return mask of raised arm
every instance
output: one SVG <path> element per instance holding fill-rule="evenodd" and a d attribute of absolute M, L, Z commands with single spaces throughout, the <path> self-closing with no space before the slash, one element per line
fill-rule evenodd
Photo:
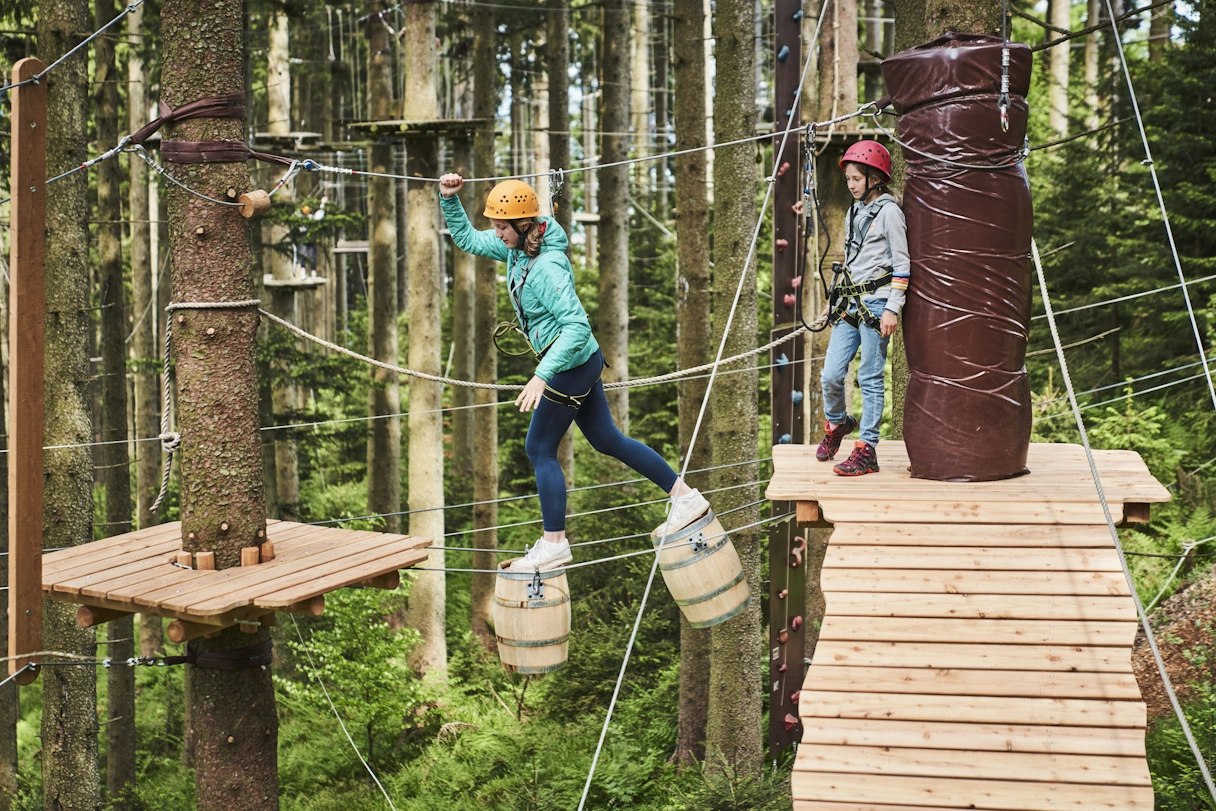
<path fill-rule="evenodd" d="M 508 249 L 494 234 L 492 230 L 478 231 L 473 227 L 457 195 L 464 182 L 458 175 L 445 175 L 440 182 L 441 206 L 449 231 L 456 246 L 466 252 L 500 261 L 506 261 L 508 257 Z"/>

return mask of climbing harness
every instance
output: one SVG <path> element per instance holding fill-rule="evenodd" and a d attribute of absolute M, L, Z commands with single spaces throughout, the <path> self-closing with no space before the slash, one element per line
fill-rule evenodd
<path fill-rule="evenodd" d="M 833 281 L 829 296 L 829 323 L 835 324 L 843 322 L 855 328 L 862 324 L 877 331 L 880 327 L 880 318 L 871 313 L 863 300 L 864 296 L 871 294 L 892 282 L 894 273 L 889 268 L 879 277 L 860 283 L 854 282 L 847 265 L 856 258 L 872 223 L 883 207 L 894 202 L 890 197 L 881 197 L 872 204 L 860 206 L 861 218 L 857 216 L 859 208 L 856 204 L 850 208 L 847 223 L 845 252 L 846 263 L 832 263 Z"/>

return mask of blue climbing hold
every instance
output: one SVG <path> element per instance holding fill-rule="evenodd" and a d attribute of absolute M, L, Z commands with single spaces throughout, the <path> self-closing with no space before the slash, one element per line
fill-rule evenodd
<path fill-rule="evenodd" d="M 800 9 L 793 14 L 793 20 L 801 20 L 804 16 L 804 11 Z"/>
<path fill-rule="evenodd" d="M 782 353 L 776 358 L 776 363 L 779 367 L 783 367 L 788 365 L 790 361 L 784 353 Z"/>
<path fill-rule="evenodd" d="M 791 434 L 787 433 L 781 435 L 778 440 L 778 444 L 792 444 L 792 438 Z"/>
<path fill-rule="evenodd" d="M 777 55 L 777 60 L 780 62 L 784 62 L 788 57 L 790 49 L 788 45 L 783 45 L 779 51 Z"/>
<path fill-rule="evenodd" d="M 793 390 L 791 393 L 793 403 L 798 404 L 802 402 L 804 395 L 802 391 L 798 390 Z"/>

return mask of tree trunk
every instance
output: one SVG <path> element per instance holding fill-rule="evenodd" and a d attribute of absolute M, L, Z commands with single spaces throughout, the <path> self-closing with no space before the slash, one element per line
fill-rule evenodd
<path fill-rule="evenodd" d="M 650 11 L 650 0 L 634 0 L 634 19 L 631 27 L 633 52 L 630 81 L 631 85 L 630 112 L 635 155 L 639 157 L 648 155 L 651 151 L 651 130 L 650 119 L 651 97 L 651 49 L 652 19 Z M 652 185 L 651 179 L 652 165 L 648 162 L 635 164 L 633 168 L 640 205 L 648 205 L 649 190 Z"/>
<path fill-rule="evenodd" d="M 868 64 L 865 75 L 865 97 L 867 101 L 880 98 L 882 81 L 879 58 L 874 56 L 875 53 L 882 53 L 881 48 L 882 30 L 884 25 L 881 21 L 882 0 L 865 0 L 865 48 L 867 52 L 863 60 Z"/>
<path fill-rule="evenodd" d="M 172 352 L 176 364 L 178 429 L 181 434 L 182 520 L 183 548 L 189 552 L 214 551 L 217 570 L 239 566 L 241 549 L 264 542 L 266 526 L 261 474 L 255 339 L 259 318 L 253 307 L 207 310 L 180 310 L 172 314 Z M 223 671 L 192 667 L 188 696 L 193 734 L 197 809 L 203 811 L 230 809 L 235 802 L 252 811 L 275 811 L 278 807 L 277 762 L 277 717 L 270 669 Z M 249 226 L 235 208 L 206 203 L 173 185 L 168 192 L 169 245 L 173 258 L 173 295 L 178 302 L 218 302 L 247 300 L 253 296 Z M 243 85 L 242 42 L 244 30 L 240 0 L 166 0 L 162 9 L 163 63 L 162 100 L 175 109 L 198 98 L 239 91 Z M 252 187 L 244 163 L 170 165 L 170 171 L 186 185 L 213 198 L 232 199 Z M 240 119 L 204 118 L 167 125 L 164 138 L 191 141 L 243 138 Z M 190 643 L 198 653 L 242 648 L 269 640 L 269 630 L 262 628 L 252 636 L 234 628 Z"/>
<path fill-rule="evenodd" d="M 670 150 L 669 105 L 669 74 L 671 58 L 670 42 L 671 22 L 667 15 L 659 15 L 658 20 L 654 51 L 655 72 L 654 121 L 654 142 L 658 144 L 660 152 Z M 667 221 L 670 217 L 671 188 L 669 182 L 670 158 L 656 163 L 657 197 L 655 209 L 658 220 Z"/>
<path fill-rule="evenodd" d="M 136 438 L 156 437 L 159 433 L 159 406 L 161 399 L 158 378 L 149 365 L 157 362 L 156 325 L 158 321 L 153 295 L 153 274 L 159 274 L 151 249 L 152 214 L 149 203 L 148 165 L 134 157 L 128 161 L 131 232 L 130 249 L 133 325 L 131 356 L 140 363 L 133 370 L 135 433 Z M 141 5 L 127 15 L 127 36 L 132 45 L 128 51 L 128 131 L 134 132 L 148 120 L 149 102 L 146 68 L 141 54 L 145 8 Z M 136 520 L 141 530 L 159 523 L 159 518 L 150 510 L 158 491 L 161 473 L 160 449 L 156 443 L 140 442 L 135 445 L 136 461 Z M 140 656 L 153 656 L 163 649 L 163 622 L 158 615 L 141 614 L 139 618 Z"/>
<path fill-rule="evenodd" d="M 594 164 L 599 160 L 596 144 L 597 109 L 596 98 L 599 91 L 592 91 L 589 78 L 584 83 L 584 93 L 582 105 L 583 147 L 587 163 Z M 589 171 L 582 174 L 584 194 L 584 212 L 590 216 L 598 213 L 598 171 Z M 586 268 L 596 267 L 598 262 L 598 242 L 599 228 L 597 223 L 589 222 L 585 224 L 584 264 Z M 594 65 L 588 69 L 594 77 Z"/>
<path fill-rule="evenodd" d="M 370 240 L 368 278 L 368 310 L 369 354 L 376 359 L 393 364 L 398 363 L 398 302 L 396 253 L 397 229 L 394 180 L 372 176 L 368 181 L 368 227 Z M 397 513 L 401 508 L 400 460 L 401 452 L 401 424 L 398 415 L 401 410 L 399 377 L 395 374 L 373 367 L 371 390 L 369 394 L 370 438 L 368 449 L 368 512 L 374 514 Z M 376 15 L 365 21 L 368 47 L 367 100 L 370 118 L 385 121 L 393 116 L 390 39 L 384 24 Z M 394 173 L 394 148 L 391 143 L 376 142 L 371 146 L 369 169 L 374 172 Z M 382 523 L 386 532 L 394 533 L 400 530 L 400 516 L 387 515 Z M 374 16 L 386 7 L 384 0 L 369 0 L 366 11 Z"/>
<path fill-rule="evenodd" d="M 80 445 L 93 441 L 88 380 L 90 373 L 88 348 L 92 317 L 89 281 L 88 176 L 82 171 L 58 181 L 46 201 L 46 303 L 44 444 L 49 445 Z M 48 668 L 42 675 L 43 707 L 41 730 L 44 807 L 49 811 L 95 811 L 101 804 L 95 669 L 89 667 Z M 92 459 L 88 448 L 74 446 L 45 454 L 43 546 L 50 549 L 75 546 L 92 541 Z M 50 75 L 48 89 L 47 173 L 50 177 L 80 165 L 87 159 L 89 85 L 86 58 L 67 59 Z M 65 0 L 41 6 L 37 28 L 38 56 L 48 65 L 79 42 L 81 33 L 92 29 L 87 0 Z M 44 599 L 44 643 L 47 649 L 92 658 L 96 655 L 95 631 L 78 627 L 73 605 Z"/>
<path fill-rule="evenodd" d="M 1084 57 L 1085 107 L 1087 111 L 1086 122 L 1086 130 L 1092 130 L 1100 126 L 1100 100 L 1098 91 L 1100 56 L 1100 30 L 1095 30 L 1085 36 Z M 1102 0 L 1088 0 L 1087 4 L 1086 27 L 1097 25 L 1101 22 Z M 1096 140 L 1090 143 L 1096 146 Z"/>
<path fill-rule="evenodd" d="M 474 354 L 476 259 L 474 255 L 454 248 L 452 252 L 453 285 L 452 338 L 454 344 L 452 374 L 456 379 L 471 380 L 474 374 Z M 472 493 L 470 485 L 476 451 L 473 431 L 474 415 L 474 388 L 457 386 L 452 388 L 452 460 L 451 469 L 453 480 L 461 487 L 459 500 L 468 500 L 464 496 Z M 474 176 L 473 142 L 466 137 L 454 140 L 454 164 L 452 170 L 465 177 Z M 460 193 L 461 202 L 468 211 L 474 204 L 474 184 L 465 184 Z"/>
<path fill-rule="evenodd" d="M 756 597 L 740 615 L 712 629 L 706 757 L 711 768 L 722 769 L 746 779 L 759 779 L 762 765 L 761 643 L 761 530 L 755 527 L 731 534 L 749 584 Z M 756 347 L 758 321 L 755 268 L 746 263 L 756 223 L 755 197 L 757 176 L 756 146 L 747 144 L 718 150 L 714 163 L 715 208 L 714 227 L 714 347 L 721 339 L 742 276 L 742 294 L 725 344 L 724 357 Z M 715 142 L 752 137 L 755 132 L 756 102 L 754 27 L 756 10 L 752 0 L 717 0 L 715 24 L 717 64 L 731 67 L 717 74 L 714 100 Z M 711 394 L 713 462 L 715 466 L 755 459 L 758 440 L 758 373 L 754 370 L 717 377 Z M 716 495 L 713 504 L 719 513 L 757 501 L 759 496 L 757 464 L 746 464 L 714 472 L 715 488 L 743 485 Z M 756 522 L 759 510 L 753 505 L 732 514 L 727 528 Z"/>
<path fill-rule="evenodd" d="M 498 504 L 491 502 L 498 497 L 498 409 L 494 404 L 498 396 L 495 390 L 477 389 L 474 393 L 473 428 L 475 453 L 473 467 L 473 507 L 474 547 L 489 550 L 497 549 Z M 474 60 L 474 117 L 488 122 L 479 126 L 474 137 L 474 168 L 479 176 L 495 176 L 494 116 L 498 98 L 495 86 L 496 60 L 488 55 L 496 53 L 496 31 L 494 9 L 487 6 L 476 11 L 473 22 L 474 54 L 487 55 Z M 492 339 L 497 319 L 497 268 L 492 260 L 478 256 L 475 261 L 475 316 L 473 320 L 475 380 L 482 383 L 497 383 L 497 351 Z M 497 648 L 491 624 L 495 576 L 475 572 L 471 578 L 471 630 L 488 652 Z M 485 229 L 490 225 L 482 215 L 490 185 L 482 182 L 476 189 L 472 217 L 478 228 Z M 497 557 L 492 551 L 473 553 L 472 568 L 486 570 L 495 569 Z"/>
<path fill-rule="evenodd" d="M 12 811 L 19 784 L 18 767 L 17 724 L 20 716 L 19 707 L 18 686 L 14 680 L 0 687 L 0 811 Z M 0 553 L 0 578 L 5 583 L 9 583 L 8 574 L 8 454 L 4 453 L 0 462 Z M 7 385 L 8 364 L 6 356 L 0 358 L 0 451 L 7 451 L 7 427 L 5 401 Z M 8 283 L 0 278 L 0 334 L 7 334 Z M 0 650 L 8 650 L 9 626 L 7 612 L 0 612 Z"/>
<path fill-rule="evenodd" d="M 118 161 L 109 159 L 96 168 L 100 300 L 101 342 L 101 442 L 101 452 L 106 503 L 105 536 L 119 535 L 131 530 L 131 505 L 127 421 L 126 340 L 128 327 L 122 261 L 122 228 L 118 221 L 120 186 Z M 133 667 L 117 667 L 108 670 L 106 785 L 111 806 L 120 810 L 129 808 L 135 785 L 135 684 Z M 96 137 L 98 152 L 112 149 L 118 142 L 119 90 L 114 38 L 100 37 L 94 41 L 94 93 Z M 107 627 L 108 655 L 119 661 L 134 656 L 134 624 L 131 616 L 112 621 Z M 116 13 L 114 0 L 96 0 L 95 19 L 98 27 L 113 19 Z"/>
<path fill-rule="evenodd" d="M 1049 125 L 1058 138 L 1065 138 L 1068 132 L 1069 92 L 1069 60 L 1072 46 L 1058 46 L 1048 49 L 1050 74 L 1048 105 Z M 1071 0 L 1053 0 L 1050 4 L 1050 22 L 1053 26 L 1067 30 L 1071 28 Z M 1049 41 L 1060 38 L 1048 30 Z"/>
<path fill-rule="evenodd" d="M 1175 21 L 1175 8 L 1172 3 L 1152 10 L 1150 20 L 1150 31 L 1148 40 L 1150 61 L 1161 62 L 1171 43 L 1171 30 Z M 1061 48 L 1055 50 L 1068 50 Z"/>
<path fill-rule="evenodd" d="M 569 0 L 549 0 L 547 43 L 548 48 L 549 110 L 549 158 L 552 167 L 567 170 L 571 169 L 571 124 L 569 108 L 570 20 Z M 564 178 L 564 187 L 554 216 L 567 234 L 571 234 L 573 223 L 573 196 L 571 186 L 572 175 Z"/>
<path fill-rule="evenodd" d="M 700 151 L 676 156 L 675 169 L 677 274 L 676 279 L 677 367 L 686 369 L 712 360 L 712 331 L 710 310 L 709 219 L 707 192 L 707 152 Z M 705 53 L 702 41 L 704 9 L 703 0 L 677 0 L 674 9 L 674 119 L 677 150 L 695 149 L 706 146 L 705 109 L 706 86 Z M 694 629 L 681 614 L 679 711 L 675 762 L 684 766 L 704 758 L 708 702 L 710 629 Z M 678 383 L 679 435 L 682 462 L 687 456 L 694 427 L 707 387 L 707 378 L 691 379 Z M 703 430 L 688 462 L 688 469 L 707 468 L 712 463 L 712 439 L 708 430 Z M 689 475 L 689 484 L 703 489 L 707 488 L 708 474 Z"/>
<path fill-rule="evenodd" d="M 408 184 L 408 237 L 409 272 L 408 319 L 410 334 L 408 357 L 409 367 L 432 374 L 441 374 L 443 361 L 441 335 L 442 287 L 439 258 L 438 195 L 432 183 L 417 182 Z M 414 379 L 409 386 L 409 484 L 410 534 L 442 541 L 444 529 L 444 459 L 441 384 Z M 408 5 L 405 10 L 406 92 L 402 114 L 406 120 L 433 120 L 438 119 L 436 30 L 435 4 Z M 446 672 L 445 574 L 441 572 L 419 572 L 415 577 L 409 600 L 409 624 L 421 633 L 421 642 L 410 653 L 410 666 L 420 674 Z M 432 136 L 412 139 L 408 146 L 406 174 L 411 176 L 438 177 L 438 143 Z M 432 551 L 429 564 L 436 569 L 444 566 L 444 552 Z"/>
<path fill-rule="evenodd" d="M 595 332 L 607 366 L 604 375 L 604 383 L 628 380 L 629 297 L 629 235 L 628 166 L 619 166 L 599 171 L 599 310 Z M 628 129 L 630 121 L 630 54 L 631 30 L 628 0 L 606 0 L 603 13 L 604 19 L 600 120 L 601 138 L 601 163 L 619 162 L 627 158 L 629 147 Z M 628 389 L 618 389 L 606 393 L 612 414 L 622 432 L 628 433 Z"/>

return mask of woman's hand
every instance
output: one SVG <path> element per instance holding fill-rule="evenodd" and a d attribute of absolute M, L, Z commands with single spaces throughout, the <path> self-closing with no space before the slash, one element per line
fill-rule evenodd
<path fill-rule="evenodd" d="M 439 181 L 440 192 L 442 197 L 447 198 L 459 193 L 464 184 L 464 179 L 458 174 L 450 173 L 442 176 Z"/>
<path fill-rule="evenodd" d="M 546 387 L 546 382 L 538 376 L 534 375 L 524 388 L 517 398 L 515 403 L 519 408 L 521 413 L 525 413 L 535 408 L 543 395 Z"/>
<path fill-rule="evenodd" d="M 888 338 L 895 332 L 898 327 L 899 321 L 898 316 L 893 312 L 889 310 L 884 310 L 881 317 L 880 332 L 883 338 Z"/>

